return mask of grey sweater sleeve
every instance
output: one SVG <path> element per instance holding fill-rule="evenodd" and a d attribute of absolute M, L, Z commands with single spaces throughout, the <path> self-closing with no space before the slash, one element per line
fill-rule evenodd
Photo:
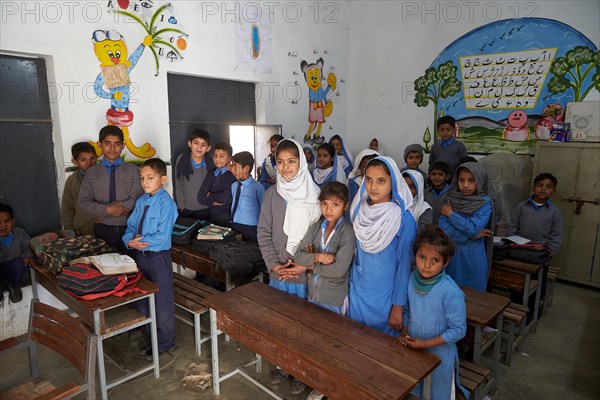
<path fill-rule="evenodd" d="M 174 186 L 175 194 L 175 199 L 178 209 L 180 210 L 184 208 L 185 201 L 184 200 L 183 181 L 184 177 L 178 176 L 177 171 L 177 166 L 181 159 L 182 155 L 181 153 L 176 159 L 174 168 L 175 172 Z"/>
<path fill-rule="evenodd" d="M 94 179 L 100 179 L 101 172 L 100 168 L 104 168 L 104 165 L 95 165 L 97 166 L 90 167 L 87 172 L 81 185 L 78 200 L 81 211 L 91 217 L 103 217 L 107 215 L 106 210 L 107 205 L 99 202 L 95 200 L 93 183 Z"/>
<path fill-rule="evenodd" d="M 257 228 L 257 237 L 260 250 L 266 265 L 270 273 L 273 267 L 280 264 L 279 258 L 274 244 L 275 240 L 274 235 L 274 213 L 272 208 L 273 206 L 273 191 L 269 190 L 264 196 Z"/>
<path fill-rule="evenodd" d="M 418 225 L 418 232 L 420 232 L 424 230 L 427 226 L 432 224 L 433 218 L 433 214 L 432 209 L 428 209 L 423 212 L 419 218 Z"/>
<path fill-rule="evenodd" d="M 547 245 L 551 250 L 553 255 L 555 255 L 559 248 L 561 244 L 562 240 L 562 216 L 559 209 L 557 207 L 553 207 L 553 212 L 552 216 L 551 229 L 548 237 L 548 241 Z"/>

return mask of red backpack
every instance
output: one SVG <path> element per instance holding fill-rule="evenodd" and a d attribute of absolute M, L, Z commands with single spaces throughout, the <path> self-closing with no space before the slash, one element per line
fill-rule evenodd
<path fill-rule="evenodd" d="M 63 267 L 62 272 L 56 275 L 57 285 L 72 295 L 85 300 L 92 300 L 113 295 L 120 297 L 133 292 L 138 292 L 145 293 L 147 292 L 137 288 L 137 284 L 143 277 L 140 271 L 130 274 L 104 275 L 97 269 L 93 265 L 81 263 L 77 263 L 73 265 Z"/>

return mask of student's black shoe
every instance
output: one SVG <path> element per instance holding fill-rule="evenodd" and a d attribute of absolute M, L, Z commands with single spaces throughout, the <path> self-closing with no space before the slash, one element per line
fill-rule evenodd
<path fill-rule="evenodd" d="M 10 302 L 14 303 L 18 303 L 22 300 L 23 296 L 21 288 L 15 288 L 9 285 L 9 298 Z"/>
<path fill-rule="evenodd" d="M 153 358 L 152 352 L 152 348 L 150 347 L 146 352 L 144 355 L 146 360 L 150 361 L 154 361 Z M 172 348 L 161 352 L 160 350 L 158 354 L 159 358 L 162 354 L 166 353 L 169 353 L 172 349 Z"/>

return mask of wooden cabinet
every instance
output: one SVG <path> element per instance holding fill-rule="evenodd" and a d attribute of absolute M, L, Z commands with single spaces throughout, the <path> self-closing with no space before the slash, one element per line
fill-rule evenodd
<path fill-rule="evenodd" d="M 543 172 L 550 172 L 558 178 L 558 186 L 551 199 L 556 206 L 561 210 L 563 221 L 563 238 L 560 250 L 550 264 L 561 268 L 559 278 L 576 282 L 600 287 L 600 143 L 587 143 L 581 142 L 559 143 L 544 142 L 537 145 L 534 162 L 535 166 L 534 176 Z"/>

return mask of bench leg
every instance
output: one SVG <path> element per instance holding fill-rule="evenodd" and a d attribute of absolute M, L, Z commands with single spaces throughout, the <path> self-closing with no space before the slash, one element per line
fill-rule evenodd
<path fill-rule="evenodd" d="M 431 373 L 424 378 L 423 385 L 423 394 L 422 398 L 425 400 L 430 400 L 431 398 L 431 384 L 432 382 L 431 377 Z"/>
<path fill-rule="evenodd" d="M 514 342 L 516 330 L 516 326 L 514 322 L 515 321 L 508 321 L 508 332 L 505 337 L 507 338 L 507 347 L 505 359 L 505 364 L 506 366 L 510 366 L 511 362 L 512 353 L 514 349 L 513 346 L 514 346 Z"/>
<path fill-rule="evenodd" d="M 210 326 L 211 334 L 212 366 L 213 390 L 214 395 L 218 396 L 220 393 L 220 383 L 219 364 L 218 343 L 218 339 L 217 316 L 216 311 L 211 308 L 210 311 Z"/>
<path fill-rule="evenodd" d="M 195 339 L 196 355 L 201 355 L 201 343 L 202 345 L 201 337 L 200 314 L 198 313 L 194 313 L 194 329 Z"/>
<path fill-rule="evenodd" d="M 475 328 L 475 333 L 473 351 L 473 362 L 477 365 L 479 365 L 481 352 L 482 334 L 482 327 L 476 323 Z"/>

